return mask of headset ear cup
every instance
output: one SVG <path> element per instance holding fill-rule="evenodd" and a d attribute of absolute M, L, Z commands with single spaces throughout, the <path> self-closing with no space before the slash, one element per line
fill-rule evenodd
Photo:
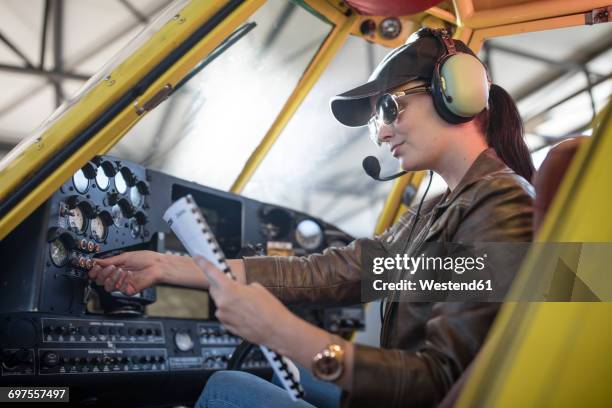
<path fill-rule="evenodd" d="M 455 114 L 448 108 L 446 99 L 442 90 L 442 81 L 440 77 L 440 69 L 434 69 L 432 80 L 431 88 L 433 104 L 436 111 L 442 119 L 451 124 L 461 124 L 470 121 L 473 117 L 462 117 Z"/>

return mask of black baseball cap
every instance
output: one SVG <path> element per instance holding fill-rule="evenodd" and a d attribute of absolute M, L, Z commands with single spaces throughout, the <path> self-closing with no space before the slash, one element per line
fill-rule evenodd
<path fill-rule="evenodd" d="M 412 80 L 421 79 L 430 82 L 437 60 L 447 52 L 442 41 L 434 36 L 434 30 L 429 28 L 423 28 L 412 34 L 407 43 L 395 49 L 385 56 L 370 76 L 366 83 L 332 98 L 330 103 L 332 112 L 336 119 L 344 125 L 354 127 L 366 125 L 372 114 L 370 102 L 371 97 L 383 94 L 388 91 Z M 457 51 L 475 55 L 468 46 L 459 40 L 453 40 Z"/>

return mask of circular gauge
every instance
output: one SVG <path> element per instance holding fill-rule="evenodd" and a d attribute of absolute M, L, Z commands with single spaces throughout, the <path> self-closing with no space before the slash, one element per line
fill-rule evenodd
<path fill-rule="evenodd" d="M 90 227 L 93 238 L 100 243 L 104 241 L 108 232 L 107 227 L 100 214 L 93 219 L 92 218 Z"/>
<path fill-rule="evenodd" d="M 122 227 L 126 221 L 126 217 L 124 216 L 123 211 L 120 205 L 119 204 L 115 204 L 111 209 L 111 217 L 112 215 L 113 223 L 118 227 Z"/>
<path fill-rule="evenodd" d="M 118 172 L 117 172 L 114 178 L 115 182 L 115 187 L 120 194 L 124 194 L 127 190 L 127 184 L 125 179 L 121 171 L 120 171 Z"/>
<path fill-rule="evenodd" d="M 50 256 L 53 264 L 59 267 L 63 266 L 67 261 L 69 257 L 69 253 L 68 249 L 61 239 L 58 238 L 52 241 L 49 246 Z"/>
<path fill-rule="evenodd" d="M 380 24 L 379 28 L 381 36 L 386 39 L 391 40 L 397 38 L 400 34 L 402 30 L 402 24 L 397 18 L 391 17 L 383 20 Z"/>
<path fill-rule="evenodd" d="M 68 219 L 68 223 L 70 227 L 80 233 L 84 232 L 87 226 L 87 220 L 85 215 L 81 207 L 77 206 L 69 210 Z"/>
<path fill-rule="evenodd" d="M 96 174 L 96 183 L 99 189 L 104 191 L 105 190 L 109 187 L 110 181 L 103 167 L 99 166 L 97 169 Z"/>
<path fill-rule="evenodd" d="M 78 192 L 82 194 L 86 193 L 89 188 L 89 180 L 85 175 L 85 174 L 82 169 L 79 169 L 73 176 L 72 178 L 73 184 L 77 192 Z"/>
<path fill-rule="evenodd" d="M 141 235 L 143 227 L 134 219 L 133 218 L 130 222 L 130 227 L 129 225 L 131 235 L 133 238 L 137 238 Z"/>
<path fill-rule="evenodd" d="M 319 224 L 312 220 L 308 219 L 299 222 L 296 229 L 295 236 L 297 243 L 304 248 L 308 250 L 314 250 L 320 247 L 323 242 L 323 232 Z"/>
<path fill-rule="evenodd" d="M 187 332 L 180 331 L 176 333 L 174 337 L 174 341 L 176 346 L 179 350 L 184 352 L 192 350 L 194 346 L 194 343 L 191 337 Z"/>
<path fill-rule="evenodd" d="M 130 188 L 129 198 L 130 197 L 131 202 L 134 207 L 138 207 L 142 205 L 144 202 L 144 197 L 139 190 L 137 186 L 134 186 Z"/>

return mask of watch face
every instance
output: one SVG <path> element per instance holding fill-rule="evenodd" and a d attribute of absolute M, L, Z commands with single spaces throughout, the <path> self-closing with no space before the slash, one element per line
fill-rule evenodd
<path fill-rule="evenodd" d="M 325 350 L 319 355 L 315 358 L 314 367 L 314 372 L 317 378 L 327 381 L 333 381 L 339 378 L 342 373 L 342 364 L 336 353 L 329 350 Z"/>

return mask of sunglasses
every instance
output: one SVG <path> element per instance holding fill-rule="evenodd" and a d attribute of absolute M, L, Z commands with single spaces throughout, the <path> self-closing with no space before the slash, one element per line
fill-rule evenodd
<path fill-rule="evenodd" d="M 427 85 L 423 85 L 407 89 L 393 93 L 386 93 L 380 96 L 376 101 L 374 114 L 368 122 L 370 137 L 377 146 L 381 146 L 382 144 L 378 137 L 379 131 L 383 125 L 391 125 L 395 123 L 403 110 L 400 111 L 399 105 L 397 99 L 403 96 L 414 94 L 431 92 L 431 88 Z"/>

